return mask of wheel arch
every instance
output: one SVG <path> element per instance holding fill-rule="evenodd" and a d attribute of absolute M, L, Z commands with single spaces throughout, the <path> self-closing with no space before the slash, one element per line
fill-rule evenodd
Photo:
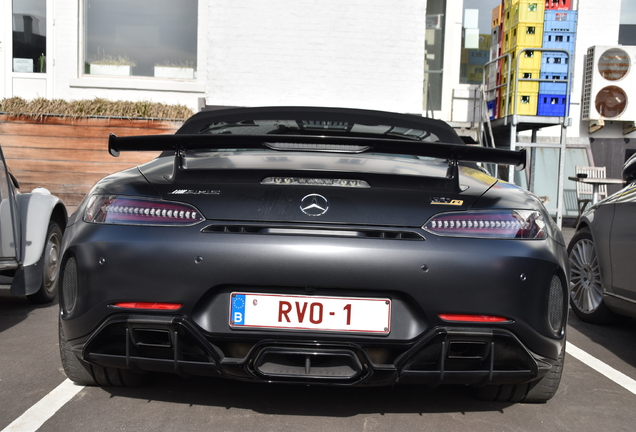
<path fill-rule="evenodd" d="M 612 225 L 615 207 L 613 203 L 597 206 L 593 211 L 586 213 L 577 226 L 575 235 L 585 229 L 589 231 L 593 241 L 600 271 L 603 289 L 608 292 L 613 292 L 613 279 L 610 251 L 610 242 Z M 570 253 L 571 245 L 568 245 L 568 257 Z"/>
<path fill-rule="evenodd" d="M 51 220 L 57 223 L 64 232 L 68 218 L 66 209 L 60 199 L 52 195 L 43 193 L 31 193 L 17 195 L 21 230 L 20 261 L 25 268 L 26 267 L 34 264 L 39 260 L 46 237 L 48 225 Z"/>
<path fill-rule="evenodd" d="M 30 295 L 38 291 L 41 282 L 42 262 L 41 258 L 46 240 L 49 224 L 52 221 L 58 224 L 63 233 L 66 227 L 68 218 L 66 208 L 60 199 L 50 194 L 46 189 L 37 188 L 31 193 L 20 194 L 16 196 L 20 222 L 20 237 L 18 250 L 20 266 L 16 272 L 11 287 L 11 293 L 15 295 Z"/>

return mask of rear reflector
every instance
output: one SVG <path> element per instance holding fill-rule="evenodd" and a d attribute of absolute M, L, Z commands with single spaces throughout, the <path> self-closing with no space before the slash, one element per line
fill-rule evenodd
<path fill-rule="evenodd" d="M 112 306 L 119 308 L 131 309 L 154 310 L 177 310 L 181 308 L 183 304 L 173 303 L 164 303 L 142 302 L 119 302 L 121 303 L 116 303 Z"/>
<path fill-rule="evenodd" d="M 492 323 L 495 322 L 513 322 L 509 319 L 504 317 L 497 316 L 483 315 L 461 314 L 440 314 L 438 315 L 443 321 L 458 322 Z"/>

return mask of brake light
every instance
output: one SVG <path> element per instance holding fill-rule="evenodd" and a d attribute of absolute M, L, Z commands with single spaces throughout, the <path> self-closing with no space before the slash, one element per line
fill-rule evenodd
<path fill-rule="evenodd" d="M 197 209 L 187 204 L 142 198 L 101 195 L 95 195 L 90 198 L 84 214 L 84 221 L 93 223 L 110 224 L 137 225 L 182 226 L 189 226 L 200 222 L 205 219 Z"/>
<path fill-rule="evenodd" d="M 486 238 L 515 239 L 547 239 L 546 224 L 541 212 L 532 210 L 488 210 L 486 211 L 451 212 L 437 215 L 428 221 L 423 227 L 426 231 L 439 236 Z"/>
<path fill-rule="evenodd" d="M 121 303 L 116 303 L 112 306 L 119 308 L 131 309 L 152 310 L 177 310 L 181 308 L 183 304 L 173 303 L 167 303 L 145 302 L 119 302 Z"/>
<path fill-rule="evenodd" d="M 458 322 L 488 323 L 507 322 L 511 322 L 513 321 L 505 317 L 485 315 L 461 314 L 440 314 L 438 315 L 443 321 Z"/>

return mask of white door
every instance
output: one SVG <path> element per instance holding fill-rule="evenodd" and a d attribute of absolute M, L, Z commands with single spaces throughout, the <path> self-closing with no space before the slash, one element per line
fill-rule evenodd
<path fill-rule="evenodd" d="M 25 99 L 31 99 L 39 97 L 51 97 L 48 83 L 50 74 L 52 45 L 51 40 L 52 28 L 49 10 L 52 4 L 52 0 L 0 0 L 3 4 L 3 10 L 10 12 L 1 15 L 9 19 L 2 18 L 3 22 L 0 26 L 5 26 L 3 33 L 4 65 L 0 64 L 5 75 L 5 97 L 21 97 Z"/>

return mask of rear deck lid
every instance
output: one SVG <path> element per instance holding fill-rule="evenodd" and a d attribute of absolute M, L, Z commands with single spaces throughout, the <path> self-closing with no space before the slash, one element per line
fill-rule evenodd
<path fill-rule="evenodd" d="M 497 181 L 478 169 L 467 167 L 458 167 L 459 188 L 454 180 L 446 177 L 449 170 L 446 161 L 440 159 L 369 154 L 358 155 L 272 152 L 268 151 L 224 151 L 187 157 L 188 169 L 181 171 L 176 181 L 170 180 L 173 158 L 163 157 L 140 167 L 141 172 L 164 199 L 185 202 L 195 205 L 208 219 L 235 221 L 290 222 L 420 227 L 432 214 L 444 211 L 466 209 Z"/>

